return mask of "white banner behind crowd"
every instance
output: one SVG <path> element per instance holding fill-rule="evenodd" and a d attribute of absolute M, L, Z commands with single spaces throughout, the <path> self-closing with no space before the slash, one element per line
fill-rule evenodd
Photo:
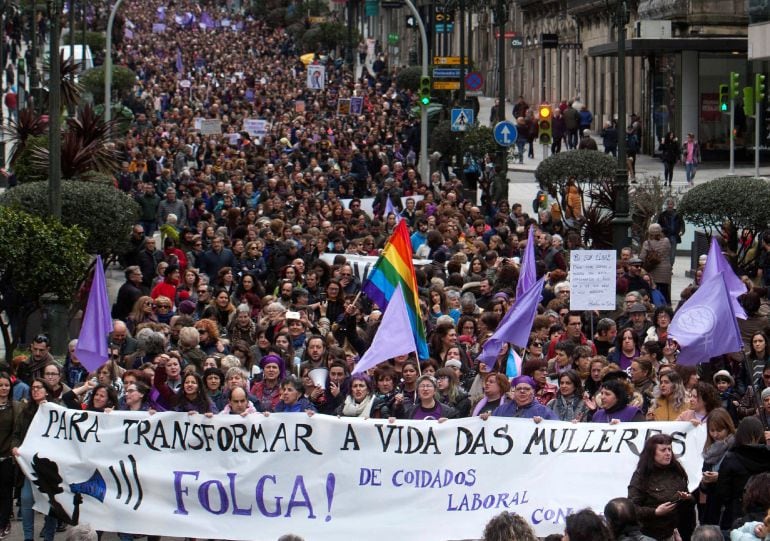
<path fill-rule="evenodd" d="M 289 531 L 315 541 L 364 538 L 375 541 L 397 538 L 403 541 L 479 538 L 488 519 L 505 510 L 520 514 L 533 525 L 539 537 L 563 531 L 565 516 L 586 506 L 600 511 L 610 498 L 627 495 L 627 486 L 646 438 L 661 431 L 674 435 L 674 450 L 687 469 L 692 489 L 699 482 L 705 430 L 685 423 L 578 424 L 503 418 L 450 420 L 444 423 L 347 419 L 321 415 L 289 414 L 207 417 L 177 413 L 97 413 L 77 411 L 46 404 L 40 407 L 20 451 L 21 468 L 32 480 L 37 510 L 47 513 L 52 497 L 71 517 L 75 512 L 75 493 L 82 495 L 78 516 L 99 530 L 181 537 L 244 540 L 272 540 Z M 42 481 L 46 494 L 39 492 L 34 483 Z"/>

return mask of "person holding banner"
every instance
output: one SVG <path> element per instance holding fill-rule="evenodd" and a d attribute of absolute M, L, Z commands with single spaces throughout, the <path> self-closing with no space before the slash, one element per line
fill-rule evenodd
<path fill-rule="evenodd" d="M 634 504 L 642 526 L 641 532 L 657 540 L 674 540 L 678 534 L 676 531 L 680 524 L 682 515 L 692 514 L 692 496 L 688 491 L 688 477 L 683 467 L 674 455 L 672 448 L 672 436 L 665 434 L 656 434 L 646 441 L 635 471 L 628 486 L 628 497 Z"/>
<path fill-rule="evenodd" d="M 349 393 L 345 398 L 343 403 L 337 407 L 336 412 L 337 416 L 367 418 L 371 417 L 372 408 L 376 400 L 371 391 L 371 381 L 368 376 L 361 374 L 354 374 L 349 381 Z"/>
<path fill-rule="evenodd" d="M 11 527 L 10 519 L 12 512 L 12 503 L 15 484 L 15 471 L 13 458 L 11 452 L 12 438 L 15 426 L 18 422 L 23 408 L 23 403 L 14 401 L 11 394 L 12 380 L 9 374 L 2 372 L 0 376 L 0 539 L 10 535 Z"/>
<path fill-rule="evenodd" d="M 424 375 L 417 379 L 417 387 L 418 397 L 417 401 L 408 408 L 405 412 L 404 418 L 416 420 L 439 420 L 440 422 L 447 419 L 457 417 L 457 410 L 441 402 L 437 399 L 438 393 L 438 389 L 436 381 L 432 376 Z"/>
<path fill-rule="evenodd" d="M 303 395 L 305 390 L 301 381 L 292 374 L 282 381 L 281 386 L 281 399 L 275 409 L 276 413 L 306 412 L 308 416 L 312 416 L 316 411 L 312 403 Z M 268 415 L 267 411 L 264 415 Z"/>
<path fill-rule="evenodd" d="M 601 408 L 597 409 L 597 402 L 589 398 L 585 401 L 588 408 L 594 412 L 591 416 L 591 421 L 595 422 L 615 424 L 622 422 L 643 422 L 645 419 L 644 415 L 639 408 L 629 405 L 632 395 L 632 391 L 626 381 L 621 378 L 617 378 L 610 379 L 605 379 L 602 384 L 599 394 L 601 401 Z"/>
<path fill-rule="evenodd" d="M 15 424 L 11 444 L 11 451 L 14 456 L 19 456 L 19 448 L 24 440 L 34 417 L 40 405 L 46 402 L 51 392 L 47 383 L 41 378 L 35 378 L 30 383 L 30 400 L 22 410 L 18 420 Z M 34 503 L 31 482 L 30 478 L 25 476 L 21 491 L 21 514 L 24 537 L 25 541 L 31 541 L 35 539 L 34 530 L 35 512 L 33 508 Z M 50 511 L 44 518 L 43 537 L 45 541 L 52 541 L 57 527 L 57 519 Z"/>
<path fill-rule="evenodd" d="M 511 380 L 511 387 L 513 391 L 513 401 L 509 402 L 498 407 L 491 415 L 498 417 L 512 417 L 533 419 L 537 423 L 544 419 L 553 420 L 558 420 L 557 416 L 552 410 L 535 400 L 535 382 L 530 376 L 520 376 Z M 482 415 L 485 420 L 488 416 Z"/>

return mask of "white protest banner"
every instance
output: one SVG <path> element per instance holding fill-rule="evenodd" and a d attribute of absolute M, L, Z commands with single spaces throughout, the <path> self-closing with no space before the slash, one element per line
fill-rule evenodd
<path fill-rule="evenodd" d="M 592 424 L 505 418 L 449 420 L 445 422 L 369 420 L 320 415 L 286 414 L 217 415 L 211 418 L 183 413 L 112 412 L 108 414 L 70 410 L 48 403 L 41 406 L 20 449 L 19 463 L 26 475 L 47 489 L 44 495 L 33 482 L 36 510 L 47 512 L 51 501 L 71 518 L 78 510 L 80 520 L 99 530 L 167 536 L 241 540 L 272 539 L 289 532 L 317 541 L 361 540 L 363 530 L 368 541 L 478 538 L 487 520 L 505 510 L 518 513 L 533 525 L 538 536 L 563 532 L 565 518 L 571 511 L 589 507 L 600 511 L 610 498 L 627 495 L 627 486 L 646 438 L 661 431 L 673 435 L 673 449 L 688 473 L 691 490 L 699 484 L 706 425 L 696 428 L 687 422 Z"/>
<path fill-rule="evenodd" d="M 264 137 L 267 132 L 268 124 L 267 120 L 261 119 L 257 119 L 247 118 L 243 120 L 243 128 L 250 136 L 255 137 Z"/>
<path fill-rule="evenodd" d="M 571 250 L 570 255 L 570 310 L 616 310 L 616 253 L 612 250 Z"/>
<path fill-rule="evenodd" d="M 221 126 L 221 119 L 207 119 L 203 118 L 205 119 L 201 119 L 200 125 L 200 129 L 201 135 L 222 135 Z"/>
<path fill-rule="evenodd" d="M 307 68 L 307 88 L 313 90 L 323 90 L 325 87 L 325 67 L 320 65 L 309 65 Z"/>

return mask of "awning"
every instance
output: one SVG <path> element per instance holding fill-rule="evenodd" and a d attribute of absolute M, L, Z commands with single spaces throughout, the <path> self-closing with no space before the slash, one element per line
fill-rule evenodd
<path fill-rule="evenodd" d="M 658 53 L 666 53 L 687 51 L 733 53 L 746 54 L 748 50 L 748 37 L 719 37 L 712 37 L 670 38 L 666 39 L 638 38 L 627 40 L 625 46 L 626 56 L 646 56 Z M 588 48 L 588 55 L 594 57 L 610 57 L 617 56 L 617 41 Z"/>

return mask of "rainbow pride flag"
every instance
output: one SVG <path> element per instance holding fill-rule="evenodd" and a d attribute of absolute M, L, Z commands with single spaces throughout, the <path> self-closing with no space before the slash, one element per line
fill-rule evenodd
<path fill-rule="evenodd" d="M 417 348 L 418 357 L 425 360 L 429 357 L 424 324 L 420 312 L 418 293 L 412 257 L 412 250 L 408 228 L 405 220 L 400 220 L 396 226 L 392 235 L 379 258 L 369 274 L 362 287 L 364 293 L 384 311 L 393 295 L 399 283 L 402 287 L 412 330 Z"/>

